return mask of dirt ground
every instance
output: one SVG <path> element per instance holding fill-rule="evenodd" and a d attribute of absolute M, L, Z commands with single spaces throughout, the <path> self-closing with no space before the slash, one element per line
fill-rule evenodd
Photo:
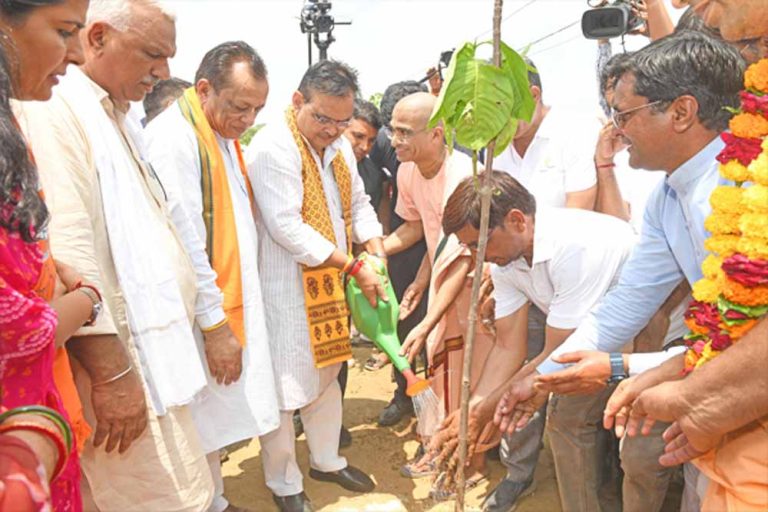
<path fill-rule="evenodd" d="M 309 465 L 307 443 L 303 435 L 297 439 L 297 451 L 304 478 L 305 491 L 317 511 L 352 512 L 438 512 L 454 510 L 454 501 L 436 502 L 429 498 L 430 477 L 414 480 L 404 478 L 399 473 L 399 468 L 414 456 L 418 445 L 415 433 L 415 422 L 404 422 L 394 427 L 381 427 L 376 424 L 378 414 L 391 398 L 395 385 L 391 380 L 390 366 L 372 373 L 363 369 L 364 362 L 371 352 L 371 348 L 355 347 L 354 351 L 355 363 L 350 365 L 348 386 L 344 406 L 344 423 L 352 433 L 353 445 L 341 451 L 351 464 L 372 475 L 378 487 L 372 494 L 358 495 L 333 484 L 318 482 L 308 477 Z M 258 440 L 230 447 L 230 458 L 223 466 L 225 495 L 234 505 L 260 512 L 276 510 L 271 498 L 271 493 L 265 485 Z M 546 442 L 535 475 L 535 492 L 522 500 L 515 512 L 560 512 L 561 508 L 551 453 Z M 479 510 L 483 500 L 504 476 L 503 466 L 498 461 L 489 461 L 490 478 L 467 493 L 466 510 Z M 679 506 L 664 506 L 665 511 L 679 510 Z"/>

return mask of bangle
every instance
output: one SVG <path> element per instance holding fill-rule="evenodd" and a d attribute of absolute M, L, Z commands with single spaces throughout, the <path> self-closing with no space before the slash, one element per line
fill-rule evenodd
<path fill-rule="evenodd" d="M 615 167 L 617 166 L 613 163 L 608 163 L 606 164 L 595 164 L 595 168 L 599 170 L 602 169 L 616 168 Z"/>
<path fill-rule="evenodd" d="M 132 363 L 126 369 L 114 376 L 104 381 L 92 384 L 92 387 L 95 387 L 108 384 L 116 381 L 120 379 L 130 373 L 133 369 Z"/>
<path fill-rule="evenodd" d="M 201 332 L 206 333 L 211 332 L 219 328 L 224 326 L 228 321 L 229 320 L 225 317 L 224 319 L 217 323 L 213 325 L 206 328 L 201 328 Z"/>
<path fill-rule="evenodd" d="M 69 452 L 66 447 L 63 439 L 60 433 L 49 427 L 31 422 L 27 421 L 23 422 L 0 425 L 0 434 L 4 434 L 16 430 L 24 430 L 36 432 L 43 435 L 53 442 L 57 449 L 58 453 L 58 458 L 52 475 L 50 481 L 55 480 L 59 475 L 63 469 L 69 457 Z"/>
<path fill-rule="evenodd" d="M 362 268 L 364 264 L 364 261 L 358 259 L 353 266 L 349 273 L 350 276 L 355 276 Z"/>
<path fill-rule="evenodd" d="M 94 292 L 97 298 L 99 303 L 103 302 L 103 300 L 102 296 L 99 291 L 95 286 L 88 284 L 84 284 L 80 282 L 75 286 L 74 290 L 78 290 L 85 291 L 82 289 L 88 289 Z"/>
<path fill-rule="evenodd" d="M 356 260 L 356 259 L 351 256 L 348 256 L 348 259 L 341 272 L 344 273 L 348 273 L 351 268 Z"/>
<path fill-rule="evenodd" d="M 73 443 L 73 434 L 70 426 L 60 413 L 48 407 L 40 405 L 29 405 L 15 408 L 0 414 L 0 424 L 14 416 L 25 414 L 36 414 L 45 417 L 58 426 L 66 442 L 67 446 L 71 451 Z"/>
<path fill-rule="evenodd" d="M 381 259 L 388 259 L 388 257 L 386 253 L 380 252 L 375 252 L 377 253 L 372 253 L 371 255 Z"/>

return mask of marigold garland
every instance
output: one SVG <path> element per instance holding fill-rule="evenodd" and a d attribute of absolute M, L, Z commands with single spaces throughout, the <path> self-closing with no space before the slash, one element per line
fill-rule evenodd
<path fill-rule="evenodd" d="M 705 220 L 705 228 L 712 234 L 705 242 L 705 249 L 713 253 L 702 262 L 703 278 L 692 286 L 694 300 L 685 314 L 685 322 L 692 332 L 686 336 L 685 374 L 700 367 L 739 340 L 768 313 L 768 58 L 749 67 L 745 74 L 745 92 L 741 92 L 742 109 L 730 120 L 731 133 L 721 135 L 726 146 L 718 157 L 720 175 L 726 179 L 734 182 L 736 186 L 718 186 L 709 198 L 713 213 Z"/>

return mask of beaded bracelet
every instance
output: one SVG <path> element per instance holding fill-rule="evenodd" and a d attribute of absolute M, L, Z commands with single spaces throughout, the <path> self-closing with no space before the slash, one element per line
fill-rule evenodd
<path fill-rule="evenodd" d="M 68 461 L 70 451 L 66 448 L 64 440 L 60 433 L 49 427 L 35 423 L 34 422 L 16 422 L 4 425 L 0 425 L 0 434 L 4 434 L 16 430 L 22 430 L 33 431 L 44 435 L 54 443 L 58 452 L 58 459 L 51 477 L 51 481 L 55 480 L 59 475 Z"/>
<path fill-rule="evenodd" d="M 40 405 L 27 405 L 8 410 L 0 415 L 0 424 L 12 417 L 23 414 L 36 414 L 45 417 L 53 422 L 60 430 L 69 450 L 72 450 L 74 436 L 70 426 L 66 420 L 56 411 L 48 407 Z"/>

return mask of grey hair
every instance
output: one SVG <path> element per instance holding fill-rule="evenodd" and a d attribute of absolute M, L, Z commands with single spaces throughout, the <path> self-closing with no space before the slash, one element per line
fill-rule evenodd
<path fill-rule="evenodd" d="M 127 30 L 134 14 L 133 7 L 138 6 L 154 7 L 158 9 L 166 16 L 175 22 L 176 16 L 159 0 L 90 0 L 87 16 L 87 24 L 98 22 L 106 22 L 118 31 L 123 31 Z"/>

